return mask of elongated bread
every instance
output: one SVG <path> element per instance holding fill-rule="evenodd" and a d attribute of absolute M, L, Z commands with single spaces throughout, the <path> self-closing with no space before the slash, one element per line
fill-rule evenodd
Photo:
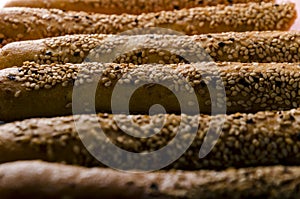
<path fill-rule="evenodd" d="M 30 41 L 15 42 L 7 45 L 0 50 L 0 69 L 15 66 L 22 66 L 24 61 L 34 61 L 41 64 L 60 63 L 80 63 L 89 60 L 102 62 L 113 61 L 119 63 L 128 63 L 141 64 L 156 63 L 174 63 L 183 62 L 184 53 L 190 52 L 192 57 L 198 57 L 195 61 L 207 60 L 207 56 L 201 57 L 204 48 L 206 53 L 215 61 L 257 62 L 300 62 L 299 50 L 300 40 L 300 35 L 299 31 L 284 32 L 277 31 L 273 32 L 251 32 L 239 33 L 233 32 L 218 34 L 188 36 L 162 35 L 139 35 L 133 36 L 111 35 L 78 35 L 66 36 Z M 115 51 L 120 51 L 120 55 L 113 56 Z M 158 55 L 160 51 L 164 51 L 163 56 Z M 151 58 L 149 62 L 149 57 L 156 57 L 156 61 Z M 175 51 L 171 53 L 172 48 Z"/>
<path fill-rule="evenodd" d="M 219 198 L 230 198 L 234 199 L 247 198 L 259 198 L 280 199 L 282 198 L 295 199 L 299 197 L 299 188 L 300 171 L 299 167 L 281 167 L 283 166 L 250 168 L 235 170 L 233 169 L 219 172 L 213 171 L 196 171 L 192 172 L 182 171 L 157 172 L 140 174 L 136 173 L 125 173 L 112 170 L 95 168 L 91 169 L 52 163 L 47 163 L 39 161 L 22 161 L 18 162 L 10 163 L 0 165 L 0 193 L 3 199 L 18 198 L 59 198 L 63 197 L 68 198 L 96 198 L 106 199 L 119 198 L 132 198 L 139 199 L 150 198 L 173 199 L 180 198 L 193 199 L 200 198 L 204 199 Z"/>
<path fill-rule="evenodd" d="M 237 4 L 230 6 L 219 5 L 214 7 L 194 8 L 175 11 L 164 11 L 153 13 L 138 15 L 114 15 L 92 14 L 81 12 L 66 12 L 59 10 L 38 9 L 30 8 L 5 8 L 0 11 L 0 31 L 3 45 L 13 41 L 37 39 L 48 37 L 59 36 L 73 34 L 114 34 L 119 33 L 136 28 L 141 28 L 145 30 L 150 27 L 165 28 L 177 31 L 188 35 L 220 32 L 235 31 L 240 32 L 256 30 L 260 31 L 269 30 L 288 30 L 291 26 L 296 18 L 295 4 L 291 3 L 282 4 L 264 3 L 259 4 L 255 3 Z M 146 31 L 141 33 L 150 33 Z"/>
<path fill-rule="evenodd" d="M 125 113 L 128 107 L 130 113 L 147 114 L 151 106 L 155 104 L 161 104 L 168 113 L 175 113 L 198 114 L 198 104 L 201 114 L 211 114 L 214 107 L 217 111 L 212 114 L 223 113 L 230 113 L 241 112 L 252 113 L 264 110 L 286 110 L 298 107 L 300 103 L 300 80 L 299 76 L 300 68 L 298 64 L 272 63 L 267 64 L 249 63 L 216 63 L 210 62 L 197 65 L 190 64 L 160 65 L 107 64 L 95 63 L 56 65 L 43 65 L 27 62 L 22 67 L 4 69 L 0 71 L 0 121 L 10 121 L 33 117 L 48 117 L 72 114 L 72 102 L 80 107 L 79 113 L 91 113 L 92 107 L 101 112 L 111 112 L 113 106 L 115 113 Z M 95 98 L 95 106 L 90 107 L 90 98 Z M 116 102 L 117 98 L 130 99 L 128 103 L 124 101 Z M 93 89 L 93 85 L 98 85 L 97 89 Z M 73 99 L 73 87 L 76 91 Z M 112 96 L 113 92 L 118 94 Z M 117 103 L 112 105 L 112 101 Z M 130 94 L 131 90 L 135 92 Z M 86 105 L 77 105 L 81 103 Z"/>
<path fill-rule="evenodd" d="M 183 0 L 179 1 L 167 0 L 150 0 L 146 1 L 140 0 L 131 1 L 109 0 L 79 0 L 75 1 L 69 0 L 25 0 L 9 0 L 5 5 L 5 7 L 21 7 L 44 8 L 55 8 L 65 10 L 82 11 L 98 13 L 109 14 L 121 14 L 125 13 L 132 14 L 139 14 L 152 12 L 156 12 L 166 10 L 176 10 L 186 8 L 200 7 L 209 6 L 215 6 L 219 4 L 223 4 L 228 5 L 237 3 L 260 2 L 274 2 L 274 0 L 210 0 Z"/>
<path fill-rule="evenodd" d="M 176 138 L 179 143 L 175 150 L 171 150 L 168 155 L 176 160 L 164 169 L 183 169 L 187 170 L 202 169 L 222 169 L 230 167 L 244 167 L 282 164 L 283 165 L 300 165 L 300 141 L 299 137 L 300 127 L 300 110 L 293 109 L 289 111 L 272 112 L 268 111 L 254 114 L 240 114 L 210 116 L 204 115 L 197 116 L 157 115 L 117 115 L 99 114 L 97 117 L 93 115 L 80 115 L 64 117 L 37 119 L 30 119 L 18 122 L 8 123 L 0 126 L 0 163 L 11 161 L 39 159 L 54 162 L 61 162 L 86 166 L 105 166 L 95 158 L 109 157 L 121 168 L 136 168 L 138 163 L 146 168 L 149 163 L 148 159 L 140 156 L 138 160 L 134 159 L 127 160 L 123 153 L 115 150 L 108 150 L 108 143 L 112 143 L 123 150 L 137 153 L 154 152 L 165 146 L 178 134 Z M 203 158 L 199 159 L 199 152 L 206 136 L 206 143 L 215 143 L 211 152 Z M 194 140 L 189 148 L 182 151 L 183 155 L 178 159 L 178 150 L 190 139 Z M 160 162 L 158 153 L 153 156 L 151 166 L 156 167 Z M 216 140 L 214 136 L 221 126 L 222 130 L 220 137 Z M 162 123 L 161 128 L 150 137 L 144 137 L 155 130 Z M 106 136 L 100 138 L 98 128 L 102 129 Z M 224 126 L 219 122 L 225 118 Z M 182 129 L 180 133 L 178 132 L 179 124 Z M 192 133 L 193 129 L 197 131 L 196 135 Z M 75 129 L 74 119 L 77 124 Z M 93 157 L 88 151 L 93 152 Z M 208 136 L 209 127 L 211 131 Z M 85 145 L 81 144 L 83 139 Z"/>

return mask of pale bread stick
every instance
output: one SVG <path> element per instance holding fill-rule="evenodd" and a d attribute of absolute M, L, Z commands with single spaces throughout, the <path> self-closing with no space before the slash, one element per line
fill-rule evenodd
<path fill-rule="evenodd" d="M 186 8 L 200 7 L 209 6 L 215 6 L 219 4 L 223 4 L 228 5 L 239 3 L 260 2 L 274 2 L 274 0 L 199 0 L 182 0 L 178 1 L 170 0 L 150 0 L 146 1 L 140 0 L 133 1 L 107 0 L 79 0 L 75 1 L 69 0 L 25 0 L 10 0 L 6 2 L 5 7 L 21 7 L 44 8 L 55 8 L 64 10 L 81 11 L 98 13 L 107 14 L 121 14 L 125 13 L 132 14 L 139 14 L 152 12 L 167 11 L 176 10 Z"/>
<path fill-rule="evenodd" d="M 161 28 L 165 28 L 189 35 L 211 33 L 234 31 L 238 32 L 251 31 L 282 30 L 288 30 L 292 25 L 297 16 L 294 3 L 281 4 L 265 3 L 250 3 L 248 4 L 235 4 L 231 6 L 220 5 L 213 7 L 203 7 L 186 9 L 175 11 L 164 11 L 139 15 L 127 15 L 129 14 L 117 15 L 89 14 L 82 12 L 66 12 L 55 9 L 50 10 L 46 9 L 24 8 L 5 8 L 0 11 L 0 37 L 3 45 L 13 41 L 28 40 L 50 37 L 74 34 L 116 34 L 138 28 L 146 29 L 152 27 Z M 151 32 L 144 31 L 143 34 Z"/>
<path fill-rule="evenodd" d="M 106 166 L 95 158 L 109 157 L 115 161 L 119 168 L 136 168 L 137 161 L 146 169 L 149 161 L 141 156 L 138 160 L 126 161 L 124 155 L 115 150 L 107 150 L 107 144 L 111 143 L 124 150 L 137 153 L 148 152 L 154 152 L 163 147 L 167 146 L 177 133 L 180 136 L 176 138 L 179 142 L 178 149 L 182 147 L 186 141 L 192 139 L 192 145 L 182 152 L 183 156 L 176 160 L 179 151 L 170 150 L 168 155 L 176 161 L 166 166 L 162 169 L 183 169 L 187 170 L 204 169 L 222 169 L 230 167 L 244 167 L 282 164 L 283 165 L 300 165 L 300 110 L 293 109 L 289 111 L 272 112 L 268 111 L 251 114 L 244 114 L 238 113 L 230 115 L 220 115 L 214 116 L 202 115 L 198 116 L 174 115 L 120 115 L 99 114 L 98 117 L 93 115 L 86 115 L 40 119 L 36 118 L 18 122 L 8 123 L 0 126 L 0 162 L 41 159 L 46 161 L 57 162 L 87 166 Z M 205 150 L 209 154 L 200 159 L 198 154 L 206 136 L 206 143 L 215 143 L 211 151 Z M 157 166 L 161 157 L 154 153 L 153 160 L 151 166 Z M 144 136 L 153 131 L 162 122 L 162 128 L 149 138 Z M 222 127 L 219 138 L 214 140 L 213 135 L 219 133 L 215 130 Z M 106 136 L 101 137 L 98 128 L 102 129 Z M 178 130 L 179 125 L 184 128 L 179 134 Z M 94 157 L 88 151 L 94 151 Z M 226 119 L 222 126 L 221 119 Z M 212 131 L 208 136 L 209 127 Z M 74 119 L 77 124 L 75 129 Z M 197 133 L 193 133 L 193 128 Z"/>
<path fill-rule="evenodd" d="M 238 33 L 234 32 L 215 34 L 189 36 L 161 35 L 137 35 L 133 36 L 111 35 L 78 35 L 66 36 L 30 41 L 15 42 L 7 45 L 0 50 L 0 69 L 15 66 L 22 66 L 23 62 L 28 61 L 34 61 L 41 64 L 60 63 L 79 63 L 90 60 L 93 61 L 106 62 L 106 57 L 111 57 L 113 62 L 120 63 L 129 63 L 140 64 L 157 63 L 166 64 L 184 62 L 182 53 L 191 52 L 191 56 L 195 57 L 199 56 L 196 61 L 208 60 L 208 54 L 215 61 L 255 62 L 300 62 L 299 50 L 300 40 L 300 34 L 298 31 L 284 32 L 277 31 L 273 32 L 252 32 Z M 121 50 L 121 55 L 115 56 L 111 53 L 117 50 Z M 206 56 L 201 57 L 205 48 Z M 167 45 L 168 49 L 164 51 L 164 45 Z M 169 49 L 176 50 L 172 53 Z"/>

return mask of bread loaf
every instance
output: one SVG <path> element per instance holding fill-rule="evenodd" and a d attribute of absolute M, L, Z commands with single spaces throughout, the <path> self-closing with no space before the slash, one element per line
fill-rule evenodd
<path fill-rule="evenodd" d="M 213 7 L 201 7 L 186 9 L 175 11 L 164 11 L 139 15 L 131 15 L 127 14 L 117 15 L 91 14 L 83 12 L 64 11 L 55 9 L 50 10 L 46 9 L 24 8 L 5 8 L 0 11 L 0 37 L 2 41 L 2 46 L 13 41 L 38 39 L 42 38 L 74 34 L 115 34 L 134 29 L 139 28 L 146 30 L 151 27 L 171 29 L 188 35 L 208 33 L 234 31 L 240 32 L 258 30 L 256 31 L 275 30 L 288 30 L 292 25 L 296 18 L 295 4 L 291 3 L 282 4 L 264 3 L 251 3 L 247 4 L 236 4 L 229 6 L 220 5 Z M 144 31 L 143 35 L 152 31 Z"/>
<path fill-rule="evenodd" d="M 140 115 L 117 115 L 99 114 L 97 117 L 93 115 L 84 115 L 52 118 L 30 119 L 18 122 L 8 123 L 0 126 L 0 163 L 12 161 L 39 159 L 54 162 L 61 162 L 86 166 L 105 166 L 95 158 L 109 157 L 116 161 L 119 168 L 136 168 L 137 161 L 129 161 L 116 150 L 107 150 L 108 143 L 112 143 L 123 150 L 136 153 L 153 152 L 168 145 L 175 135 L 179 133 L 179 141 L 178 150 L 189 139 L 193 140 L 192 145 L 176 160 L 178 153 L 177 149 L 169 152 L 170 157 L 174 156 L 176 161 L 163 169 L 182 169 L 186 170 L 205 169 L 224 169 L 230 167 L 242 167 L 272 165 L 300 165 L 300 150 L 300 109 L 293 109 L 289 111 L 272 112 L 268 111 L 252 114 L 244 114 L 238 113 L 230 115 L 221 115 L 213 116 L 201 115 L 191 116 L 183 115 Z M 216 143 L 205 158 L 199 158 L 199 152 L 206 136 L 206 143 Z M 145 137 L 161 123 L 162 127 L 156 134 L 150 137 Z M 213 136 L 219 127 L 223 127 L 219 138 L 215 140 Z M 150 166 L 156 166 L 159 157 L 156 153 Z M 141 165 L 150 164 L 141 156 L 137 162 Z M 103 130 L 106 136 L 100 137 L 99 127 Z M 179 125 L 185 127 L 178 133 Z M 224 125 L 220 122 L 223 118 L 225 120 Z M 94 157 L 87 151 L 94 152 Z M 193 129 L 197 130 L 196 134 L 192 133 Z M 128 125 L 134 123 L 137 127 Z M 213 130 L 208 134 L 209 129 Z M 74 120 L 77 124 L 75 128 Z"/>
<path fill-rule="evenodd" d="M 277 31 L 273 32 L 252 32 L 238 33 L 234 32 L 215 34 L 188 36 L 162 35 L 137 35 L 133 36 L 111 35 L 74 35 L 30 41 L 15 42 L 7 45 L 0 50 L 0 69 L 15 66 L 22 66 L 24 61 L 34 61 L 41 64 L 60 63 L 80 63 L 84 61 L 92 61 L 107 62 L 107 57 L 111 58 L 110 62 L 142 64 L 155 63 L 166 64 L 191 61 L 182 59 L 183 53 L 190 52 L 191 56 L 197 58 L 196 61 L 208 60 L 207 55 L 211 56 L 211 60 L 218 61 L 255 62 L 300 62 L 298 51 L 300 43 L 300 34 L 298 31 L 284 32 Z M 114 51 L 121 51 L 121 55 L 114 57 Z M 202 58 L 203 48 L 207 54 Z M 171 53 L 172 49 L 177 51 Z"/>
<path fill-rule="evenodd" d="M 299 197 L 299 184 L 300 172 L 299 167 L 282 167 L 284 166 L 250 168 L 235 170 L 233 169 L 219 172 L 213 171 L 196 171 L 192 172 L 182 171 L 157 172 L 140 174 L 136 173 L 124 173 L 108 169 L 102 169 L 96 168 L 90 169 L 79 167 L 36 161 L 24 161 L 4 164 L 0 165 L 0 193 L 3 199 L 14 198 L 58 198 L 62 196 L 75 199 L 82 198 L 99 198 L 103 199 L 122 198 L 134 198 L 138 199 L 147 198 L 155 198 L 170 199 L 185 198 L 189 199 L 200 198 L 204 199 L 219 198 L 230 198 L 234 199 L 247 198 L 260 198 L 279 199 L 284 198 L 295 199 Z"/>
<path fill-rule="evenodd" d="M 179 1 L 165 0 L 150 0 L 146 1 L 138 0 L 134 1 L 100 0 L 91 1 L 87 0 L 79 0 L 75 1 L 69 0 L 46 0 L 48 1 L 40 0 L 8 0 L 4 7 L 21 7 L 44 8 L 55 8 L 65 10 L 81 11 L 98 13 L 109 14 L 121 14 L 125 13 L 134 14 L 139 14 L 151 12 L 156 12 L 166 10 L 176 10 L 186 8 L 200 7 L 209 6 L 215 6 L 219 4 L 231 5 L 237 3 L 260 2 L 274 2 L 274 0 L 215 0 L 203 0 L 199 1 L 195 0 L 183 0 Z"/>

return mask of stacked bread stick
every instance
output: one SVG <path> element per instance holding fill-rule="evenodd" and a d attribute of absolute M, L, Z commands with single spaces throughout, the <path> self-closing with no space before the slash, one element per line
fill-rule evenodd
<path fill-rule="evenodd" d="M 278 4 L 261 2 L 261 4 L 250 2 L 246 4 L 219 5 L 208 7 L 197 7 L 172 11 L 165 11 L 151 12 L 138 15 L 126 14 L 120 15 L 119 11 L 112 15 L 102 14 L 91 14 L 84 12 L 65 11 L 54 9 L 49 10 L 40 8 L 5 8 L 1 13 L 0 17 L 2 45 L 15 41 L 35 39 L 73 34 L 115 34 L 136 28 L 142 28 L 157 27 L 171 29 L 189 35 L 234 31 L 241 32 L 259 30 L 257 31 L 274 30 L 288 30 L 291 26 L 296 18 L 296 12 L 294 3 Z"/>
<path fill-rule="evenodd" d="M 0 198 L 196 198 L 299 198 L 300 144 L 300 31 L 288 31 L 297 17 L 295 3 L 276 4 L 273 0 L 188 0 L 178 1 L 164 0 L 136 1 L 98 0 L 34 0 L 10 0 L 0 12 L 0 122 L 0 181 Z M 108 146 L 112 145 L 129 153 L 142 155 L 134 158 Z M 169 149 L 163 159 L 158 152 L 173 143 L 174 147 Z M 164 107 L 164 111 L 151 109 L 156 103 Z M 118 104 L 113 102 L 127 99 L 128 104 Z M 146 158 L 146 153 L 153 154 L 151 161 Z M 161 166 L 169 156 L 173 160 Z M 140 173 L 145 170 L 161 170 L 148 173 Z M 114 170 L 108 167 L 129 171 L 129 173 Z M 113 161 L 115 166 L 110 165 L 106 160 Z"/>

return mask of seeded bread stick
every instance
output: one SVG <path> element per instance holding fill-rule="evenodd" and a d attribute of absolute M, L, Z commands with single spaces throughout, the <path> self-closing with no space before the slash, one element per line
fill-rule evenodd
<path fill-rule="evenodd" d="M 18 198 L 61 198 L 61 197 L 78 199 L 81 198 L 99 198 L 103 199 L 122 198 L 129 198 L 142 199 L 146 198 L 173 199 L 180 198 L 193 199 L 200 198 L 204 199 L 219 198 L 227 198 L 238 199 L 242 198 L 273 199 L 295 199 L 299 198 L 300 171 L 299 167 L 282 167 L 284 166 L 249 168 L 236 170 L 232 169 L 224 171 L 196 171 L 192 172 L 184 171 L 176 171 L 144 173 L 129 173 L 121 172 L 110 169 L 95 168 L 91 169 L 86 168 L 53 163 L 49 163 L 38 161 L 20 161 L 0 165 L 0 193 L 3 199 Z"/>
<path fill-rule="evenodd" d="M 153 12 L 177 10 L 185 8 L 201 7 L 208 6 L 215 6 L 219 4 L 231 5 L 237 3 L 260 2 L 274 2 L 274 0 L 203 0 L 199 1 L 195 0 L 183 0 L 179 1 L 165 0 L 150 0 L 146 1 L 138 0 L 134 1 L 100 0 L 89 1 L 91 0 L 81 0 L 77 1 L 67 0 L 50 0 L 46 1 L 42 0 L 9 0 L 5 5 L 5 7 L 20 7 L 43 8 L 55 8 L 69 11 L 81 11 L 98 13 L 107 14 L 121 14 L 125 13 L 132 14 L 139 14 Z"/>
<path fill-rule="evenodd" d="M 244 114 L 238 113 L 230 115 L 221 115 L 213 116 L 203 115 L 191 116 L 183 115 L 140 115 L 117 115 L 101 114 L 97 116 L 91 115 L 81 115 L 52 118 L 36 118 L 0 125 L 0 163 L 22 160 L 32 160 L 39 159 L 51 162 L 60 162 L 91 167 L 95 166 L 106 167 L 96 159 L 104 156 L 101 152 L 105 152 L 105 157 L 110 157 L 119 168 L 137 168 L 137 163 L 148 169 L 149 160 L 140 156 L 138 160 L 131 158 L 126 160 L 127 156 L 115 150 L 107 150 L 108 142 L 124 150 L 136 153 L 153 152 L 168 145 L 171 140 L 175 139 L 180 143 L 176 149 L 180 149 L 190 139 L 192 143 L 177 160 L 178 150 L 170 150 L 167 157 L 175 158 L 173 163 L 164 166 L 163 170 L 176 169 L 190 170 L 201 169 L 223 169 L 231 167 L 239 168 L 253 166 L 278 165 L 300 165 L 300 141 L 299 137 L 300 127 L 300 110 L 294 109 L 288 111 L 273 112 L 267 111 L 254 114 Z M 199 159 L 199 152 L 206 136 L 206 143 L 216 143 L 210 152 L 203 158 Z M 156 167 L 160 161 L 159 152 L 152 156 L 151 166 Z M 212 136 L 219 127 L 223 127 L 219 138 L 215 141 Z M 162 124 L 158 131 L 150 137 L 144 137 L 157 128 L 158 124 Z M 99 127 L 103 130 L 106 136 L 100 137 Z M 218 122 L 222 119 L 226 119 L 223 126 Z M 179 124 L 182 129 L 180 133 L 178 132 Z M 77 124 L 75 129 L 74 119 Z M 211 133 L 207 134 L 210 127 Z M 193 129 L 197 130 L 192 133 Z M 174 138 L 177 133 L 178 137 Z M 94 156 L 89 153 L 93 152 Z"/>
<path fill-rule="evenodd" d="M 26 61 L 22 67 L 4 69 L 0 71 L 0 120 L 9 121 L 35 117 L 50 117 L 72 114 L 72 102 L 76 104 L 81 103 L 79 113 L 91 113 L 91 108 L 95 108 L 99 112 L 112 112 L 112 106 L 117 113 L 125 113 L 128 107 L 131 114 L 147 114 L 151 106 L 158 103 L 164 106 L 167 113 L 199 114 L 198 108 L 202 114 L 211 114 L 215 106 L 217 111 L 212 114 L 223 113 L 233 113 L 238 112 L 253 113 L 264 110 L 286 110 L 300 106 L 300 92 L 298 92 L 300 85 L 300 68 L 298 64 L 270 63 L 216 63 L 210 62 L 197 65 L 189 64 L 155 65 L 111 64 L 91 63 L 58 65 L 60 64 L 42 65 Z M 95 97 L 95 106 L 91 107 L 89 99 Z M 124 100 L 111 104 L 117 98 L 128 99 L 128 103 Z M 99 85 L 93 91 L 93 85 Z M 73 88 L 77 90 L 73 97 Z M 129 94 L 131 89 L 133 93 Z"/>
<path fill-rule="evenodd" d="M 256 30 L 258 31 L 271 30 L 288 30 L 291 26 L 296 18 L 297 14 L 293 3 L 280 4 L 266 3 L 251 3 L 247 4 L 236 4 L 229 6 L 220 5 L 213 7 L 201 7 L 186 9 L 175 11 L 164 11 L 139 15 L 127 15 L 129 14 L 117 15 L 89 14 L 82 12 L 64 11 L 55 9 L 51 10 L 46 9 L 24 8 L 5 8 L 0 11 L 0 31 L 3 45 L 13 41 L 38 39 L 48 37 L 59 36 L 73 34 L 115 34 L 136 28 L 147 28 L 154 27 L 171 29 L 189 35 L 219 32 L 235 31 L 240 32 Z"/>
<path fill-rule="evenodd" d="M 212 60 L 217 61 L 252 62 L 300 62 L 299 52 L 300 38 L 300 31 L 283 32 L 279 31 L 270 32 L 266 32 L 252 32 L 238 33 L 234 32 L 215 34 L 189 36 L 161 35 L 139 35 L 133 36 L 111 35 L 73 35 L 29 41 L 15 42 L 7 45 L 0 50 L 0 69 L 15 66 L 22 66 L 24 61 L 34 61 L 41 64 L 60 63 L 79 63 L 89 60 L 103 62 L 107 62 L 107 57 L 111 58 L 110 62 L 142 64 L 155 63 L 168 64 L 190 61 L 192 60 L 183 60 L 184 55 L 182 53 L 190 52 L 192 57 L 198 57 L 196 61 L 202 61 L 203 48 L 207 54 L 203 57 L 207 62 L 207 55 L 211 56 Z M 112 52 L 120 50 L 122 55 L 114 56 Z"/>

